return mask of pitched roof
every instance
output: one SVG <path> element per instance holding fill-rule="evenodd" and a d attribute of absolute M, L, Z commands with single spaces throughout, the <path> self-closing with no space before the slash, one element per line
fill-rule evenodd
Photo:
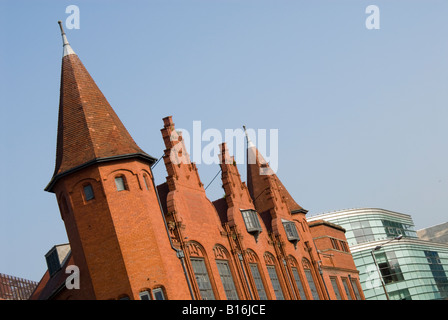
<path fill-rule="evenodd" d="M 276 189 L 292 214 L 297 213 L 307 213 L 307 210 L 301 207 L 293 198 L 275 173 L 252 142 L 246 132 L 247 142 L 247 183 L 249 191 L 255 203 L 259 196 L 269 189 Z"/>
<path fill-rule="evenodd" d="M 57 145 L 55 171 L 51 181 L 45 190 L 50 191 L 57 179 L 66 174 L 95 162 L 106 161 L 123 158 L 138 157 L 154 162 L 156 159 L 147 154 L 139 148 L 114 111 L 77 55 L 70 46 L 61 25 L 63 40 L 63 52 L 61 77 Z"/>
<path fill-rule="evenodd" d="M 69 251 L 62 264 L 60 269 L 51 276 L 49 270 L 46 271 L 33 293 L 28 300 L 47 300 L 51 299 L 55 296 L 61 291 L 66 289 L 65 284 L 66 280 L 69 275 L 65 271 L 68 265 L 75 265 L 74 260 L 70 250 Z"/>

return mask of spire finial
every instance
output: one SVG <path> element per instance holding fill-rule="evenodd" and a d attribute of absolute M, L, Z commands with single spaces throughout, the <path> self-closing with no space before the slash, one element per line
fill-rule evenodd
<path fill-rule="evenodd" d="M 63 57 L 70 54 L 75 54 L 68 41 L 65 33 L 63 28 L 62 21 L 59 20 L 58 23 L 60 28 L 63 41 Z"/>
<path fill-rule="evenodd" d="M 243 125 L 244 132 L 245 132 L 248 145 L 248 148 L 255 147 L 255 146 L 249 137 L 248 133 L 246 129 L 245 125 Z"/>
<path fill-rule="evenodd" d="M 58 23 L 60 27 L 61 31 L 61 34 L 65 34 L 62 24 L 62 21 L 60 20 L 59 19 Z"/>

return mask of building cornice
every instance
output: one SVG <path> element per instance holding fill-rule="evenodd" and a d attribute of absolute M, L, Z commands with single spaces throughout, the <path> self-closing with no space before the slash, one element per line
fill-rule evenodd
<path fill-rule="evenodd" d="M 49 192 L 53 192 L 53 188 L 57 181 L 62 178 L 66 176 L 81 170 L 95 164 L 113 161 L 129 159 L 134 158 L 139 158 L 149 162 L 151 166 L 153 164 L 158 160 L 153 157 L 143 153 L 134 153 L 132 154 L 128 154 L 116 156 L 107 157 L 103 158 L 99 158 L 92 160 L 68 170 L 54 176 L 53 177 L 44 190 Z"/>
<path fill-rule="evenodd" d="M 383 243 L 388 240 L 382 240 L 370 242 L 365 243 L 357 245 L 351 245 L 350 250 L 352 254 L 359 252 L 365 251 L 369 251 L 373 250 L 376 246 L 382 246 L 383 248 L 403 246 L 410 245 L 415 245 L 429 247 L 435 247 L 448 250 L 448 244 L 439 243 L 430 241 L 422 240 L 415 238 L 403 238 L 402 239 L 385 244 Z"/>
<path fill-rule="evenodd" d="M 362 215 L 383 214 L 402 219 L 412 220 L 410 215 L 388 210 L 379 208 L 356 208 L 354 209 L 340 210 L 332 212 L 317 214 L 313 216 L 308 216 L 306 221 L 314 221 L 322 219 L 325 220 L 329 220 L 350 217 Z"/>

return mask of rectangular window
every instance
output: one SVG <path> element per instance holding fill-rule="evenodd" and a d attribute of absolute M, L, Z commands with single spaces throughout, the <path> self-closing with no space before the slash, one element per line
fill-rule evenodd
<path fill-rule="evenodd" d="M 282 221 L 287 237 L 289 241 L 298 241 L 300 240 L 299 235 L 294 222 L 282 219 Z"/>
<path fill-rule="evenodd" d="M 277 300 L 284 300 L 283 292 L 282 291 L 278 277 L 277 273 L 275 269 L 275 266 L 267 266 L 268 272 L 269 275 L 273 286 L 275 295 Z"/>
<path fill-rule="evenodd" d="M 310 269 L 305 269 L 305 274 L 311 291 L 313 299 L 316 300 L 320 300 L 317 289 Z"/>
<path fill-rule="evenodd" d="M 351 279 L 351 282 L 352 286 L 355 296 L 356 300 L 361 300 L 361 296 L 358 288 L 356 279 Z"/>
<path fill-rule="evenodd" d="M 300 297 L 303 300 L 307 300 L 307 299 L 301 280 L 298 271 L 296 267 L 291 267 L 292 271 L 296 285 L 299 291 Z"/>
<path fill-rule="evenodd" d="M 336 296 L 337 300 L 342 300 L 341 293 L 340 295 L 339 287 L 337 283 L 337 278 L 333 277 L 330 278 L 332 286 Z"/>
<path fill-rule="evenodd" d="M 350 292 L 348 281 L 346 278 L 342 278 L 343 285 L 348 299 L 351 300 L 353 300 L 352 296 Z"/>
<path fill-rule="evenodd" d="M 91 185 L 89 184 L 83 187 L 84 191 L 85 201 L 88 201 L 93 199 L 94 197 L 93 189 Z"/>
<path fill-rule="evenodd" d="M 260 233 L 262 230 L 261 226 L 259 221 L 257 212 L 254 210 L 241 210 L 246 227 L 246 228 L 249 233 L 253 232 Z"/>
<path fill-rule="evenodd" d="M 226 294 L 227 300 L 238 300 L 238 297 L 236 289 L 234 282 L 229 265 L 228 261 L 224 260 L 217 260 L 216 263 L 217 263 L 218 269 L 224 288 Z"/>
<path fill-rule="evenodd" d="M 340 245 L 342 249 L 342 251 L 347 252 L 349 252 L 349 249 L 347 243 L 344 241 L 340 240 L 339 243 L 340 241 Z"/>
<path fill-rule="evenodd" d="M 259 272 L 258 265 L 255 263 L 251 263 L 249 264 L 251 271 L 252 275 L 254 279 L 257 290 L 259 297 L 260 300 L 267 300 L 267 297 L 262 280 Z"/>
<path fill-rule="evenodd" d="M 203 258 L 191 258 L 192 267 L 195 274 L 197 284 L 201 294 L 202 300 L 213 300 L 215 299 L 214 295 L 208 274 L 205 263 Z"/>
<path fill-rule="evenodd" d="M 339 247 L 336 239 L 334 238 L 330 238 L 332 243 L 332 247 L 337 250 L 339 250 Z"/>
<path fill-rule="evenodd" d="M 385 231 L 388 237 L 397 237 L 395 236 L 401 235 L 409 237 L 417 237 L 416 233 L 414 230 L 414 226 L 393 221 L 387 220 L 381 220 Z"/>

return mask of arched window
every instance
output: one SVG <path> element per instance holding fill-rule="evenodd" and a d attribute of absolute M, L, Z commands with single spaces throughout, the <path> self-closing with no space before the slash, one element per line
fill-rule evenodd
<path fill-rule="evenodd" d="M 307 300 L 307 296 L 306 296 L 305 292 L 299 272 L 299 268 L 296 259 L 291 256 L 290 255 L 287 259 L 288 264 L 291 269 L 292 275 L 293 273 L 294 282 L 296 285 L 299 295 L 300 299 L 305 300 Z"/>
<path fill-rule="evenodd" d="M 141 300 L 165 300 L 165 296 L 164 291 L 162 287 L 158 287 L 151 290 L 147 289 L 140 292 L 139 295 Z"/>
<path fill-rule="evenodd" d="M 115 177 L 115 182 L 117 192 L 118 191 L 128 190 L 125 177 L 122 175 Z"/>
<path fill-rule="evenodd" d="M 91 183 L 84 185 L 83 189 L 84 193 L 84 197 L 85 201 L 88 201 L 94 199 L 94 193 Z"/>
<path fill-rule="evenodd" d="M 152 300 L 152 299 L 151 295 L 150 290 L 144 290 L 146 291 L 141 291 L 139 294 L 141 300 Z"/>
<path fill-rule="evenodd" d="M 275 262 L 275 257 L 270 253 L 266 252 L 264 255 L 264 258 L 268 272 L 271 282 L 273 286 L 275 295 L 277 300 L 284 300 L 284 297 L 280 283 L 279 277 L 276 269 Z"/>
<path fill-rule="evenodd" d="M 227 300 L 239 300 L 234 280 L 231 269 L 231 265 L 228 256 L 227 251 L 224 247 L 220 245 L 216 245 L 213 249 L 214 254 L 218 269 L 221 280 L 226 294 Z"/>
<path fill-rule="evenodd" d="M 261 274 L 259 266 L 258 259 L 256 255 L 253 251 L 249 249 L 246 252 L 249 262 L 249 266 L 252 276 L 254 280 L 257 292 L 260 300 L 268 300 L 268 299 Z"/>
<path fill-rule="evenodd" d="M 164 289 L 161 287 L 157 288 L 154 288 L 152 291 L 154 300 L 165 300 L 166 298 L 165 299 Z"/>
<path fill-rule="evenodd" d="M 309 261 L 308 260 L 304 258 L 302 261 L 303 266 L 306 278 L 311 291 L 312 296 L 314 300 L 320 300 L 319 293 L 318 295 L 318 290 L 315 283 L 311 269 L 311 266 Z"/>
<path fill-rule="evenodd" d="M 197 286 L 200 292 L 201 298 L 204 300 L 215 300 L 215 296 L 212 285 L 209 275 L 209 271 L 207 267 L 203 248 L 199 244 L 194 242 L 190 242 L 187 246 L 187 249 L 190 256 L 190 261 L 195 275 L 196 281 Z"/>
<path fill-rule="evenodd" d="M 143 177 L 144 183 L 147 191 L 148 189 L 149 191 L 149 186 L 150 184 L 148 175 L 145 173 L 144 172 Z"/>

